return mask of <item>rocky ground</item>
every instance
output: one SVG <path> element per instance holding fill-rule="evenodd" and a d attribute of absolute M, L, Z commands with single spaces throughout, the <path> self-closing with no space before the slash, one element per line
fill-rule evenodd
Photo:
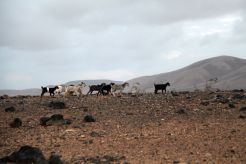
<path fill-rule="evenodd" d="M 52 154 L 58 155 L 64 163 L 181 163 L 246 163 L 246 93 L 239 91 L 229 92 L 187 92 L 169 93 L 164 95 L 160 94 L 146 94 L 138 96 L 124 95 L 120 97 L 104 96 L 84 96 L 79 99 L 76 97 L 65 98 L 59 97 L 52 98 L 46 95 L 41 101 L 40 97 L 24 96 L 11 97 L 3 96 L 0 99 L 0 158 L 5 157 L 18 150 L 23 146 L 27 145 L 39 149 L 47 160 Z"/>

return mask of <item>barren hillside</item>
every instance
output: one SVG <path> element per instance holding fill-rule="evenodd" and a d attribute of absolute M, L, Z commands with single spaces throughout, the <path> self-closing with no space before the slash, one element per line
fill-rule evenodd
<path fill-rule="evenodd" d="M 128 81 L 132 84 L 136 82 L 140 82 L 141 84 L 142 90 L 153 92 L 154 83 L 163 83 L 169 81 L 171 84 L 171 89 L 180 90 L 187 90 L 204 89 L 206 83 L 211 83 L 212 87 L 224 90 L 227 89 L 246 89 L 246 60 L 228 56 L 221 56 L 212 58 L 197 62 L 191 65 L 173 72 L 163 73 L 157 75 L 141 77 L 136 78 Z M 209 80 L 214 78 L 218 78 L 217 82 L 209 82 Z"/>

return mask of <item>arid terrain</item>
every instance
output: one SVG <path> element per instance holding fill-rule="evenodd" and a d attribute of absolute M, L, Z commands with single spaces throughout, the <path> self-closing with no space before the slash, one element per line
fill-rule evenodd
<path fill-rule="evenodd" d="M 12 97 L 2 96 L 0 100 L 0 159 L 20 149 L 21 146 L 28 145 L 34 147 L 39 148 L 47 159 L 52 154 L 58 154 L 64 163 L 158 163 L 246 163 L 246 92 L 237 90 L 239 91 L 215 92 L 182 92 L 162 94 L 146 94 L 138 96 L 124 95 L 120 97 L 106 96 L 84 96 L 80 98 L 74 97 L 65 98 L 61 97 L 52 98 L 46 95 L 42 100 L 37 96 L 20 96 Z M 63 115 L 64 119 L 69 121 L 50 123 L 41 125 L 39 120 L 43 117 L 49 117 L 55 114 L 59 114 Z M 19 118 L 22 123 L 20 127 L 13 128 L 10 125 L 15 118 Z M 96 119 L 91 122 L 87 122 L 84 118 L 89 115 Z M 12 110 L 8 111 L 9 107 L 13 107 Z"/>

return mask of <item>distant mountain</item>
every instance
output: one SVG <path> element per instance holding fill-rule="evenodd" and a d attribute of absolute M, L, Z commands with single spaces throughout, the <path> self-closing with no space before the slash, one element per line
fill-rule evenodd
<path fill-rule="evenodd" d="M 31 88 L 33 89 L 16 90 L 0 90 L 0 95 L 16 96 L 17 95 L 40 95 L 41 93 L 41 89 L 37 88 Z M 104 83 L 108 84 L 109 83 L 113 82 L 117 84 L 120 83 L 124 83 L 121 81 L 117 81 L 102 79 L 100 80 L 82 80 L 70 81 L 64 84 L 57 84 L 60 85 L 76 85 L 80 83 L 81 81 L 85 82 L 85 83 L 87 86 L 83 91 L 83 93 L 84 93 L 88 92 L 89 88 L 88 86 L 91 85 L 94 85 Z M 55 85 L 50 85 L 47 87 L 51 87 Z"/>
<path fill-rule="evenodd" d="M 19 95 L 40 95 L 41 93 L 41 89 L 36 88 L 32 88 L 32 89 L 16 90 L 0 90 L 0 95 L 16 96 Z"/>
<path fill-rule="evenodd" d="M 97 80 L 83 80 L 70 81 L 64 84 L 67 85 L 76 85 L 80 83 L 82 81 L 87 85 L 89 86 L 90 85 L 95 85 L 99 84 L 104 83 L 108 84 L 112 82 L 117 84 L 120 83 L 124 83 L 121 81 L 116 81 L 104 79 L 101 79 Z"/>
<path fill-rule="evenodd" d="M 154 83 L 161 83 L 170 82 L 172 86 L 167 89 L 169 90 L 174 90 L 178 91 L 187 90 L 191 91 L 197 89 L 204 89 L 206 85 L 212 86 L 210 87 L 224 90 L 235 89 L 246 89 L 246 59 L 242 59 L 234 57 L 228 56 L 221 56 L 212 58 L 200 61 L 178 70 L 166 73 L 159 74 L 150 76 L 144 76 L 132 79 L 128 81 L 131 87 L 131 85 L 139 81 L 142 92 L 143 91 L 150 92 L 154 92 Z M 10 96 L 21 95 L 40 95 L 41 91 L 40 89 L 34 88 L 35 89 L 17 90 L 0 90 L 0 95 L 6 94 Z M 115 83 L 123 83 L 122 81 L 102 80 L 82 80 L 88 85 L 83 91 L 85 94 L 88 90 L 88 86 L 91 85 L 97 84 L 114 82 Z M 81 80 L 66 82 L 64 85 L 74 85 L 78 84 Z M 129 86 L 125 91 L 129 91 Z"/>
<path fill-rule="evenodd" d="M 224 90 L 229 89 L 246 89 L 246 60 L 234 57 L 226 56 L 221 56 L 212 58 L 200 61 L 178 70 L 172 72 L 157 74 L 158 75 L 146 76 L 140 77 L 129 80 L 130 85 L 138 81 L 141 85 L 141 89 L 148 92 L 153 92 L 154 88 L 154 83 L 161 83 L 170 82 L 171 86 L 168 90 L 187 90 L 204 89 L 206 85 L 210 85 L 212 88 L 216 88 Z"/>

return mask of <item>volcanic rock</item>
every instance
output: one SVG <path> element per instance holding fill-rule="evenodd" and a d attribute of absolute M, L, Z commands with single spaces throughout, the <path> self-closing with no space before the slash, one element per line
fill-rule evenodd
<path fill-rule="evenodd" d="M 60 101 L 52 101 L 47 105 L 50 107 L 54 109 L 64 109 L 66 106 L 64 102 Z"/>
<path fill-rule="evenodd" d="M 14 121 L 9 124 L 11 126 L 9 127 L 16 128 L 20 128 L 18 127 L 22 126 L 22 122 L 20 118 L 15 118 Z"/>
<path fill-rule="evenodd" d="M 22 146 L 17 152 L 13 152 L 10 156 L 7 156 L 1 159 L 0 158 L 0 162 L 5 163 L 11 163 L 30 164 L 34 163 L 39 164 L 48 164 L 48 162 L 46 161 L 44 156 L 42 152 L 37 148 L 36 148 L 29 146 Z"/>
<path fill-rule="evenodd" d="M 15 107 L 12 106 L 7 108 L 6 107 L 5 112 L 14 112 L 16 110 Z"/>
<path fill-rule="evenodd" d="M 44 117 L 40 118 L 40 125 L 44 126 L 57 125 L 64 125 L 71 124 L 71 120 L 67 120 L 63 118 L 63 115 L 59 114 L 55 114 L 50 117 Z"/>
<path fill-rule="evenodd" d="M 241 107 L 239 111 L 242 112 L 246 112 L 246 106 L 242 106 L 244 107 Z"/>
<path fill-rule="evenodd" d="M 95 120 L 93 116 L 91 115 L 86 115 L 84 118 L 84 122 L 95 122 Z"/>
<path fill-rule="evenodd" d="M 62 164 L 63 163 L 62 160 L 61 160 L 59 155 L 52 154 L 49 159 L 49 164 Z"/>

